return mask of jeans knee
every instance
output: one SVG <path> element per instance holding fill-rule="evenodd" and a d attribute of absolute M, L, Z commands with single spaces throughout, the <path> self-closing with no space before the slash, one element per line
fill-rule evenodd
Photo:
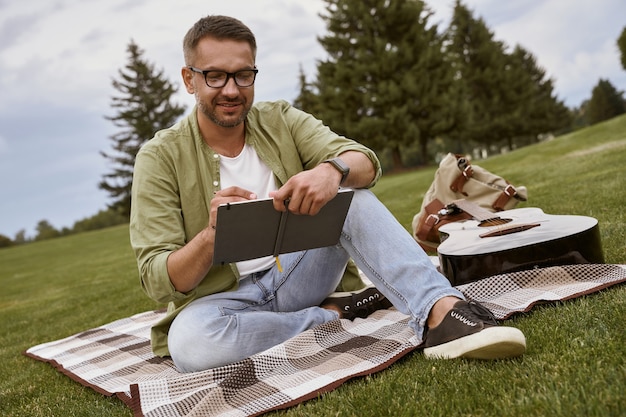
<path fill-rule="evenodd" d="M 170 329 L 168 336 L 168 347 L 173 361 L 179 371 L 184 372 L 196 372 L 229 364 L 241 359 L 239 349 L 231 343 L 233 330 L 236 325 L 236 316 L 223 316 L 203 320 L 199 323 L 179 320 L 175 320 Z"/>

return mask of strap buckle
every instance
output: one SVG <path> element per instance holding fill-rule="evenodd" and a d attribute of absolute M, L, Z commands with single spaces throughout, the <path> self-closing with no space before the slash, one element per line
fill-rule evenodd
<path fill-rule="evenodd" d="M 503 191 L 504 193 L 510 197 L 512 197 L 516 195 L 517 193 L 515 187 L 510 184 L 508 184 Z"/>
<path fill-rule="evenodd" d="M 435 214 L 429 214 L 425 220 L 424 224 L 432 228 L 434 226 L 438 224 L 440 220 L 439 216 Z"/>

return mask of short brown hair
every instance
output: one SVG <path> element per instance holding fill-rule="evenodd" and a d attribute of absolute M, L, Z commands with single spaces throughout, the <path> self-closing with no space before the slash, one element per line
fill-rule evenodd
<path fill-rule="evenodd" d="M 218 39 L 225 39 L 248 42 L 255 58 L 257 49 L 255 36 L 249 28 L 239 20 L 231 17 L 218 15 L 209 15 L 197 21 L 186 34 L 183 40 L 183 52 L 186 65 L 193 65 L 193 60 L 195 57 L 195 49 L 199 41 L 206 37 L 212 37 Z"/>

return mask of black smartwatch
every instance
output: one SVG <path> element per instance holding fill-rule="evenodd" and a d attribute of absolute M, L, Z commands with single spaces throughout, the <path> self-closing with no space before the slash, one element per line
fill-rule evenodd
<path fill-rule="evenodd" d="M 343 183 L 349 174 L 350 170 L 349 166 L 342 160 L 340 158 L 336 157 L 337 158 L 334 158 L 323 161 L 323 163 L 328 163 L 330 164 L 342 174 L 340 185 L 343 184 Z"/>

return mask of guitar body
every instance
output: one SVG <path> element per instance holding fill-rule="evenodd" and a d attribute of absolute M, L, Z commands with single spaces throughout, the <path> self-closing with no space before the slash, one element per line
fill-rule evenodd
<path fill-rule="evenodd" d="M 510 219 L 509 223 L 500 226 L 484 227 L 479 221 L 470 220 L 445 224 L 439 230 L 443 242 L 437 248 L 442 272 L 453 285 L 465 284 L 493 275 L 548 266 L 585 263 L 604 263 L 598 221 L 592 217 L 569 215 L 548 215 L 538 208 L 519 208 L 493 214 L 502 219 Z"/>

